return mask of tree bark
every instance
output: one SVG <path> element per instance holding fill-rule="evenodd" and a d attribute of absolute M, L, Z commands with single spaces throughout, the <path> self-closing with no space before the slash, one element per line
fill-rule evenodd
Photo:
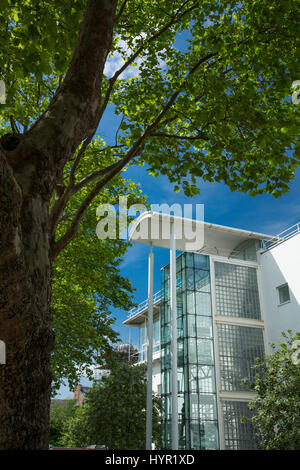
<path fill-rule="evenodd" d="M 6 343 L 6 364 L 0 366 L 0 449 L 48 449 L 48 435 L 51 375 L 50 362 L 50 353 L 53 346 L 53 334 L 51 326 L 50 304 L 51 292 L 48 232 L 48 214 L 49 198 L 40 190 L 47 179 L 37 181 L 37 176 L 29 165 L 24 166 L 21 172 L 14 173 L 2 151 L 0 157 L 0 177 L 1 181 L 0 198 L 0 241 L 1 247 L 0 270 L 0 338 Z M 26 180 L 28 187 L 23 187 Z"/>
<path fill-rule="evenodd" d="M 69 69 L 62 84 L 49 108 L 25 135 L 7 135 L 0 140 L 0 338 L 6 345 L 6 365 L 0 365 L 0 450 L 40 450 L 49 448 L 49 418 L 51 377 L 50 356 L 54 343 L 50 308 L 51 296 L 50 226 L 49 206 L 52 193 L 65 165 L 81 142 L 95 132 L 98 123 L 101 100 L 101 83 L 104 66 L 112 41 L 113 23 L 117 0 L 87 0 L 83 24 Z"/>

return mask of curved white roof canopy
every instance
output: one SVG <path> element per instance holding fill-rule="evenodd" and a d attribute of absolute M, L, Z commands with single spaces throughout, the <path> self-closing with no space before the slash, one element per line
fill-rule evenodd
<path fill-rule="evenodd" d="M 171 224 L 174 224 L 174 231 L 176 239 L 176 249 L 180 251 L 186 251 L 199 252 L 207 254 L 214 254 L 227 257 L 232 256 L 242 249 L 251 240 L 263 240 L 267 241 L 274 240 L 274 236 L 223 226 L 202 221 L 179 217 L 167 214 L 149 211 L 141 214 L 134 222 L 129 234 L 129 239 L 134 242 L 166 248 L 170 248 L 170 230 Z"/>

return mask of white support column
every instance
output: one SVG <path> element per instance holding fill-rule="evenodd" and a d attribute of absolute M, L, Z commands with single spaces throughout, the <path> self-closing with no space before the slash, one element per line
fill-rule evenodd
<path fill-rule="evenodd" d="M 153 257 L 152 244 L 151 246 L 149 255 L 148 268 L 148 310 L 147 333 L 147 341 L 148 345 L 147 352 L 147 389 L 146 422 L 146 450 L 152 450 L 152 367 L 153 345 L 153 266 L 154 262 Z"/>
<path fill-rule="evenodd" d="M 177 310 L 176 287 L 176 242 L 174 230 L 174 222 L 171 226 L 170 249 L 170 299 L 171 321 L 171 365 L 172 387 L 171 386 L 172 395 L 172 450 L 178 450 L 178 396 L 177 373 Z"/>
<path fill-rule="evenodd" d="M 212 316 L 213 322 L 213 339 L 214 347 L 215 363 L 216 385 L 216 391 L 217 403 L 218 417 L 219 439 L 220 450 L 225 450 L 224 420 L 223 413 L 222 401 L 220 396 L 221 388 L 221 377 L 220 356 L 219 351 L 218 330 L 218 326 L 216 320 L 216 292 L 215 271 L 215 267 L 214 260 L 210 255 L 210 265 L 211 287 Z"/>

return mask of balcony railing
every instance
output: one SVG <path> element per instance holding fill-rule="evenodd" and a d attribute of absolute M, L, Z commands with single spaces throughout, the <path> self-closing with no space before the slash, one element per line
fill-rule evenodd
<path fill-rule="evenodd" d="M 128 318 L 129 319 L 147 309 L 148 307 L 148 299 L 147 299 L 141 303 L 136 307 L 133 308 L 129 311 Z M 163 289 L 162 289 L 153 294 L 153 304 L 160 300 L 163 296 Z"/>
<path fill-rule="evenodd" d="M 146 299 L 136 307 L 133 308 L 129 311 L 128 318 L 129 319 L 138 314 L 142 312 L 148 308 L 148 299 Z M 153 304 L 154 304 L 160 300 L 164 295 L 164 289 L 162 289 L 153 294 Z M 181 287 L 182 283 L 182 279 L 177 279 L 177 288 Z"/>
<path fill-rule="evenodd" d="M 282 243 L 295 235 L 299 232 L 300 232 L 300 222 L 299 222 L 285 230 L 276 236 L 272 239 L 268 241 L 264 241 L 263 244 L 263 251 L 267 251 Z"/>

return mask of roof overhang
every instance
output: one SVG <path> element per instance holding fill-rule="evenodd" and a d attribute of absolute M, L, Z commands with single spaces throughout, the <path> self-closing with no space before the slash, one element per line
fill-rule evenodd
<path fill-rule="evenodd" d="M 173 224 L 176 241 L 176 250 L 183 251 L 199 252 L 207 254 L 213 254 L 228 257 L 240 246 L 250 240 L 263 240 L 267 241 L 274 240 L 274 236 L 214 224 L 198 220 L 184 218 L 172 215 L 149 211 L 141 214 L 134 222 L 129 234 L 129 239 L 133 242 L 160 247 L 170 248 L 170 237 L 171 225 Z"/>

